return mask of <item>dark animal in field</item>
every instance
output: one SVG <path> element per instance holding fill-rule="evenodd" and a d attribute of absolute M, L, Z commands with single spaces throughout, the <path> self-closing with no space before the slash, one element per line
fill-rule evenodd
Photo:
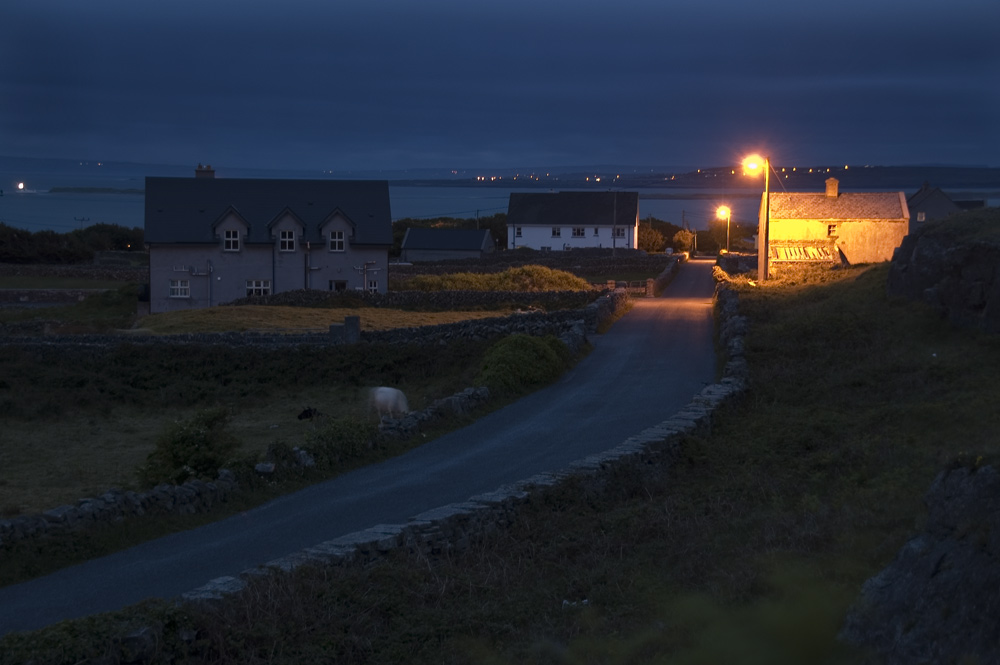
<path fill-rule="evenodd" d="M 394 417 L 405 415 L 409 410 L 407 400 L 403 392 L 395 388 L 387 387 L 377 387 L 370 390 L 369 401 L 369 408 L 374 407 L 380 417 L 387 415 Z"/>
<path fill-rule="evenodd" d="M 298 416 L 298 420 L 312 420 L 320 415 L 317 409 L 310 407 L 306 407 Z"/>

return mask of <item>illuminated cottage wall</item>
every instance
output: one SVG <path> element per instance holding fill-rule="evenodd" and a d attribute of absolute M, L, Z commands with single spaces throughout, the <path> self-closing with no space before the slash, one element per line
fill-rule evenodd
<path fill-rule="evenodd" d="M 909 226 L 909 214 L 904 192 L 853 193 L 840 193 L 837 179 L 829 178 L 825 193 L 771 193 L 771 207 L 769 229 L 769 259 L 773 262 L 794 262 L 797 255 L 804 261 L 839 261 L 841 256 L 850 264 L 874 263 L 892 260 L 893 253 L 907 234 Z"/>

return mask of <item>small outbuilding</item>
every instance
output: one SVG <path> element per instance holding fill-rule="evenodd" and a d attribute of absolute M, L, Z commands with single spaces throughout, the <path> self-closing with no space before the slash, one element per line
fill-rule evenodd
<path fill-rule="evenodd" d="M 908 198 L 907 202 L 911 216 L 911 224 L 918 224 L 944 218 L 963 210 L 985 207 L 985 200 L 955 200 L 938 187 L 932 187 L 929 183 L 925 182 L 918 191 Z"/>
<path fill-rule="evenodd" d="M 401 244 L 401 261 L 408 262 L 435 261 L 454 259 L 480 258 L 495 251 L 495 244 L 489 229 L 446 229 L 410 227 L 406 231 Z"/>

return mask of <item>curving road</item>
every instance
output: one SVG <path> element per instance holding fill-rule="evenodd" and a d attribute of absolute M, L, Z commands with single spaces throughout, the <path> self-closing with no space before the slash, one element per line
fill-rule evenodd
<path fill-rule="evenodd" d="M 660 298 L 637 300 L 634 308 L 604 335 L 591 337 L 595 349 L 560 381 L 465 427 L 398 457 L 310 487 L 234 517 L 182 533 L 174 534 L 34 580 L 0 589 L 0 634 L 40 628 L 59 621 L 117 609 L 151 597 L 175 597 L 220 576 L 232 575 L 318 543 L 379 524 L 404 524 L 410 516 L 542 473 L 562 469 L 571 462 L 614 447 L 628 437 L 669 418 L 715 377 L 713 337 L 711 261 L 687 262 Z"/>

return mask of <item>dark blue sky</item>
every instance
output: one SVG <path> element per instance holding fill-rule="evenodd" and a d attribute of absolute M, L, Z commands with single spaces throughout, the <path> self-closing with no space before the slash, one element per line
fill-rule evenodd
<path fill-rule="evenodd" d="M 6 0 L 0 14 L 0 155 L 247 167 L 334 170 L 559 166 L 603 164 L 702 167 L 735 163 L 746 151 L 765 151 L 782 164 L 967 164 L 1000 166 L 1000 2 L 989 0 L 700 1 L 628 0 L 508 0 L 493 3 L 465 0 L 282 0 L 172 0 L 163 3 L 128 0 Z"/>

